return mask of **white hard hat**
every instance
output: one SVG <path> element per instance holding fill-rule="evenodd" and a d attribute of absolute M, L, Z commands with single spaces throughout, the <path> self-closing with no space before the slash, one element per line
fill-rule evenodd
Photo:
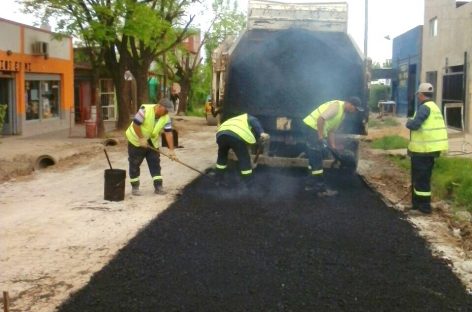
<path fill-rule="evenodd" d="M 434 92 L 434 88 L 433 88 L 432 84 L 428 83 L 421 83 L 418 88 L 417 92 L 415 93 L 432 93 Z"/>

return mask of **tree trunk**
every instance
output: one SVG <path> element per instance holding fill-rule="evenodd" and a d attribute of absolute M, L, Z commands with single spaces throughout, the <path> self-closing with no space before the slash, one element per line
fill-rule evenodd
<path fill-rule="evenodd" d="M 96 118 L 97 132 L 97 136 L 102 139 L 105 135 L 105 129 L 103 120 L 102 115 L 101 101 L 99 95 L 100 90 L 99 81 L 99 76 L 98 67 L 94 67 L 92 77 L 92 89 L 94 93 L 94 104 L 96 108 Z"/>
<path fill-rule="evenodd" d="M 148 90 L 148 83 L 147 79 L 148 77 L 147 72 L 147 68 L 144 72 L 144 68 L 136 68 L 135 70 L 136 74 L 135 76 L 137 87 L 137 103 L 139 108 L 142 104 L 149 103 Z"/>
<path fill-rule="evenodd" d="M 179 103 L 178 114 L 185 114 L 187 111 L 189 93 L 190 93 L 191 84 L 189 79 L 182 79 L 180 82 L 181 89 L 179 97 Z"/>
<path fill-rule="evenodd" d="M 115 87 L 115 92 L 117 97 L 118 109 L 118 114 L 117 129 L 125 130 L 129 125 L 131 111 L 129 107 L 130 103 L 126 101 L 126 96 L 124 90 L 125 88 L 123 76 L 124 76 L 124 71 L 116 70 L 117 73 L 113 74 L 113 79 Z"/>

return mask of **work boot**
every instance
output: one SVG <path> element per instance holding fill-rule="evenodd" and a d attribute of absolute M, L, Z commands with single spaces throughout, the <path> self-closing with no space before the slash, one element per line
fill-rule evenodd
<path fill-rule="evenodd" d="M 133 196 L 141 196 L 142 194 L 140 190 L 139 191 L 139 186 L 132 186 L 132 192 L 131 192 Z"/>
<path fill-rule="evenodd" d="M 334 190 L 325 187 L 322 190 L 317 192 L 318 196 L 323 197 L 329 197 L 334 196 L 338 194 L 338 191 Z"/>
<path fill-rule="evenodd" d="M 412 206 L 411 209 L 407 211 L 409 215 L 430 215 L 432 212 L 432 210 L 430 206 Z"/>
<path fill-rule="evenodd" d="M 222 171 L 217 170 L 215 174 L 215 182 L 216 186 L 221 187 L 227 187 L 228 185 L 227 181 L 226 183 L 225 172 L 220 172 Z"/>
<path fill-rule="evenodd" d="M 308 177 L 305 183 L 305 191 L 310 191 L 321 192 L 325 191 L 326 187 L 324 183 L 322 182 L 320 182 L 320 180 L 313 177 Z"/>
<path fill-rule="evenodd" d="M 163 185 L 161 181 L 157 182 L 155 182 L 154 185 L 154 193 L 158 195 L 165 195 L 166 193 L 167 192 L 163 189 Z"/>
<path fill-rule="evenodd" d="M 131 192 L 133 196 L 141 196 L 142 194 L 139 189 L 140 183 L 138 182 L 133 182 L 131 183 L 132 189 L 132 191 Z"/>

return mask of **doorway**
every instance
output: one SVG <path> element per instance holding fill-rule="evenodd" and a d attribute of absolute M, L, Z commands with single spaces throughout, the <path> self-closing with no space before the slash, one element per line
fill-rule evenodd
<path fill-rule="evenodd" d="M 14 79 L 10 77 L 0 76 L 0 104 L 6 105 L 6 112 L 4 118 L 3 128 L 0 131 L 1 134 L 6 135 L 17 134 L 16 127 L 16 110 L 14 98 Z"/>

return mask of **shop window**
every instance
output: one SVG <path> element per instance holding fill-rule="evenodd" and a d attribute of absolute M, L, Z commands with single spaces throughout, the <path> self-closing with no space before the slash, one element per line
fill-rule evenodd
<path fill-rule="evenodd" d="M 54 118 L 59 116 L 59 109 L 60 105 L 59 100 L 60 98 L 59 81 L 28 80 L 25 83 L 26 93 L 25 91 L 26 100 L 25 98 L 26 108 L 26 120 L 37 120 Z"/>

